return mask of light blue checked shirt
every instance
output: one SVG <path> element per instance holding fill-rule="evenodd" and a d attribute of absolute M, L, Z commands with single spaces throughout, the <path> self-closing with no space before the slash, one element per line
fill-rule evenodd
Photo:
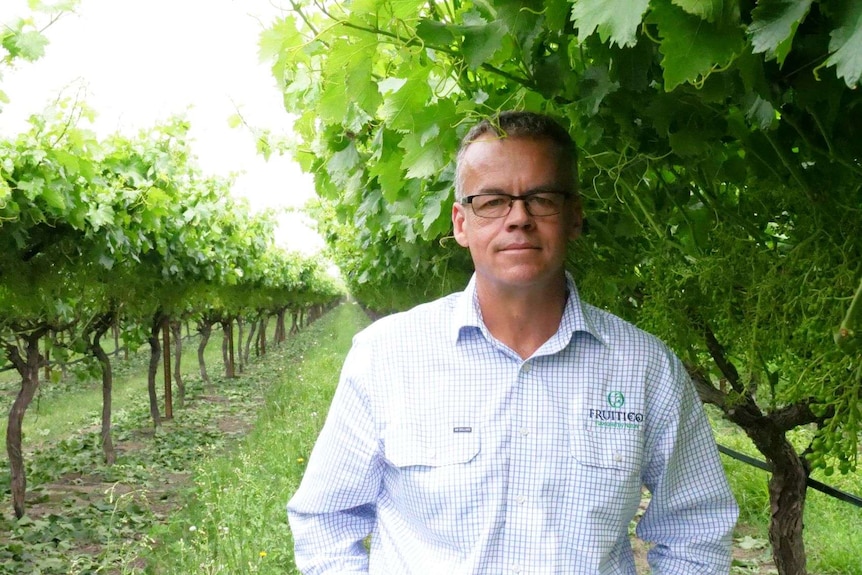
<path fill-rule="evenodd" d="M 473 278 L 465 291 L 378 321 L 355 337 L 324 427 L 311 456 L 301 485 L 287 506 L 298 568 L 305 574 L 367 573 L 384 575 L 563 574 L 636 575 L 628 529 L 641 501 L 642 484 L 653 494 L 636 532 L 653 545 L 648 557 L 655 575 L 728 574 L 730 566 L 730 537 L 738 514 L 701 404 L 679 359 L 654 337 L 608 313 L 581 302 L 569 276 L 567 302 L 559 330 L 526 361 L 491 336 L 481 319 Z M 370 556 L 362 542 L 371 533 Z"/>

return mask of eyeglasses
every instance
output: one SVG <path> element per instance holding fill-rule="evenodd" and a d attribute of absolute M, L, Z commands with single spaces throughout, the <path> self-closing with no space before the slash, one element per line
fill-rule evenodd
<path fill-rule="evenodd" d="M 566 200 L 571 194 L 564 192 L 536 192 L 518 196 L 500 193 L 493 193 L 472 195 L 461 198 L 458 202 L 463 205 L 470 204 L 475 215 L 484 218 L 502 218 L 509 214 L 515 201 L 523 201 L 527 212 L 533 217 L 541 217 L 555 215 L 560 213 Z"/>

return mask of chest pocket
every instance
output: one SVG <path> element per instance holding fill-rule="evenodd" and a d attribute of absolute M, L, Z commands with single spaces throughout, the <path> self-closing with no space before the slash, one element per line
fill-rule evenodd
<path fill-rule="evenodd" d="M 625 475 L 640 475 L 644 459 L 644 438 L 641 432 L 637 430 L 620 430 L 588 429 L 581 427 L 570 432 L 570 443 L 571 455 L 581 464 L 591 467 L 616 470 Z"/>
<path fill-rule="evenodd" d="M 440 467 L 468 463 L 476 457 L 480 450 L 480 437 L 477 429 L 466 427 L 455 427 L 439 428 L 428 430 L 410 427 L 398 427 L 391 430 L 386 434 L 384 450 L 385 458 L 397 468 L 417 467 Z"/>

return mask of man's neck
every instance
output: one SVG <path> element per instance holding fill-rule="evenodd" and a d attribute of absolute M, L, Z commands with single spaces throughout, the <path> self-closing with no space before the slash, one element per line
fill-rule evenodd
<path fill-rule="evenodd" d="M 528 358 L 558 331 L 567 299 L 565 280 L 552 287 L 539 290 L 518 290 L 509 292 L 477 288 L 479 303 L 484 323 L 495 338 L 512 349 L 523 359 Z"/>

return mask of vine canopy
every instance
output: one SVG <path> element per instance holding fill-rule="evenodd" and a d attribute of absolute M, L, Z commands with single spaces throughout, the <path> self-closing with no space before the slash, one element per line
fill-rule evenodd
<path fill-rule="evenodd" d="M 288 111 L 297 115 L 294 156 L 315 177 L 320 227 L 352 292 L 380 309 L 398 309 L 452 288 L 471 272 L 468 259 L 450 240 L 453 162 L 459 139 L 475 120 L 508 108 L 541 111 L 557 117 L 576 139 L 588 228 L 569 261 L 587 298 L 650 329 L 672 344 L 691 367 L 735 384 L 732 393 L 720 396 L 725 409 L 751 395 L 777 413 L 784 406 L 801 406 L 792 426 L 820 417 L 831 443 L 814 446 L 820 452 L 843 452 L 842 471 L 853 466 L 862 390 L 859 353 L 862 193 L 862 3 L 849 1 L 618 0 L 480 1 L 357 0 L 337 3 L 292 1 L 290 11 L 261 35 L 260 56 L 271 63 Z"/>

